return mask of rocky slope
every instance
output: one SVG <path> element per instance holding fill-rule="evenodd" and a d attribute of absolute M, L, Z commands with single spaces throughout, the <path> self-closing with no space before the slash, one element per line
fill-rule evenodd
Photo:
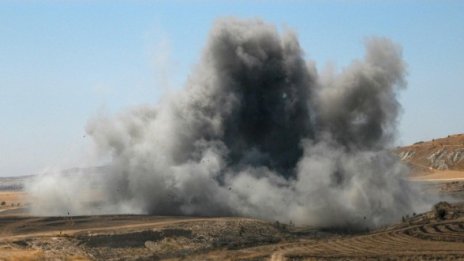
<path fill-rule="evenodd" d="M 448 137 L 436 139 L 429 141 L 423 141 L 417 142 L 412 145 L 398 148 L 396 152 L 401 159 L 411 165 L 414 169 L 423 171 L 446 170 L 451 170 L 464 171 L 464 134 L 458 134 L 454 135 L 449 135 Z"/>

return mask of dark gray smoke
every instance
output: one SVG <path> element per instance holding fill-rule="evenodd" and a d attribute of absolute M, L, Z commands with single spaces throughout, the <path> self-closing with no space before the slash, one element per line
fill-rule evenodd
<path fill-rule="evenodd" d="M 322 226 L 375 226 L 396 220 L 405 213 L 411 213 L 418 202 L 413 191 L 403 178 L 407 170 L 388 150 L 394 139 L 400 106 L 397 100 L 397 93 L 405 84 L 405 66 L 401 56 L 401 48 L 387 39 L 373 38 L 366 41 L 366 56 L 338 74 L 323 73 L 320 77 L 313 66 L 306 62 L 294 32 L 279 33 L 274 26 L 258 20 L 245 20 L 225 19 L 217 22 L 212 30 L 200 62 L 188 80 L 185 89 L 165 98 L 157 107 L 141 107 L 121 113 L 118 117 L 98 117 L 89 123 L 87 129 L 102 155 L 110 155 L 111 163 L 103 174 L 74 179 L 44 176 L 28 189 L 39 201 L 34 210 L 36 214 L 61 214 L 70 211 L 74 214 L 115 213 L 143 213 L 173 215 L 240 215 Z M 90 204 L 89 193 L 104 203 Z"/>

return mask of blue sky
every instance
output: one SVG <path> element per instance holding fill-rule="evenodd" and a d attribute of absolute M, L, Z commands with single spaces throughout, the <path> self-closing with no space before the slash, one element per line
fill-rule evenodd
<path fill-rule="evenodd" d="M 191 69 L 198 61 L 212 23 L 220 17 L 257 18 L 273 23 L 280 28 L 290 27 L 297 32 L 307 59 L 315 60 L 321 70 L 332 63 L 340 70 L 353 60 L 364 56 L 363 41 L 368 36 L 385 36 L 402 45 L 404 57 L 408 64 L 408 89 L 400 94 L 404 111 L 399 124 L 399 145 L 464 132 L 464 1 L 63 1 L 50 1 L 1 1 L 0 6 L 0 176 L 25 175 L 49 168 L 63 168 L 82 165 L 89 139 L 84 138 L 86 121 L 99 113 L 115 113 L 125 108 L 144 103 L 154 104 L 168 88 L 181 88 Z"/>

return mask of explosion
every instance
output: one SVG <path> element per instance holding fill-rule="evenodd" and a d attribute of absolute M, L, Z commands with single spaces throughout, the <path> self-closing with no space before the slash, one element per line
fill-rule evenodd
<path fill-rule="evenodd" d="M 99 173 L 69 177 L 50 175 L 39 176 L 27 189 L 38 202 L 32 209 L 34 214 L 64 214 L 141 213 L 161 215 L 241 215 L 317 226 L 346 227 L 373 227 L 397 220 L 406 213 L 411 213 L 419 200 L 414 191 L 403 178 L 407 170 L 389 150 L 393 145 L 400 106 L 396 95 L 405 85 L 405 66 L 399 46 L 384 38 L 372 38 L 366 41 L 366 54 L 363 60 L 355 61 L 340 73 L 318 73 L 313 63 L 305 61 L 296 34 L 290 31 L 280 33 L 274 26 L 258 20 L 223 19 L 216 22 L 211 32 L 200 62 L 194 69 L 184 88 L 173 95 L 167 96 L 155 107 L 143 106 L 125 111 L 114 117 L 98 117 L 88 122 L 87 131 L 101 154 L 110 156 L 111 162 Z M 91 204 L 92 197 L 86 189 L 102 200 L 102 204 Z"/>

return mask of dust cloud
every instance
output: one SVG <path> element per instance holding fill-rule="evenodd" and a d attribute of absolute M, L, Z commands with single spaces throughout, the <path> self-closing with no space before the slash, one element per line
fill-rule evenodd
<path fill-rule="evenodd" d="M 366 40 L 366 53 L 363 59 L 355 61 L 339 73 L 317 72 L 314 63 L 305 60 L 296 34 L 288 30 L 280 33 L 273 25 L 259 20 L 241 20 L 230 18 L 217 21 L 213 27 L 199 63 L 193 70 L 183 89 L 165 97 L 155 106 L 142 106 L 121 112 L 114 116 L 100 116 L 89 121 L 86 130 L 93 140 L 100 154 L 112 158 L 107 166 L 91 173 L 62 176 L 58 174 L 38 176 L 27 188 L 36 201 L 32 208 L 33 214 L 46 215 L 128 213 L 143 213 L 161 215 L 237 215 L 326 227 L 373 227 L 399 220 L 402 215 L 415 211 L 424 204 L 404 178 L 408 170 L 391 152 L 395 136 L 398 117 L 401 108 L 397 98 L 398 92 L 406 86 L 406 67 L 402 57 L 401 47 L 385 38 L 371 38 Z"/>

